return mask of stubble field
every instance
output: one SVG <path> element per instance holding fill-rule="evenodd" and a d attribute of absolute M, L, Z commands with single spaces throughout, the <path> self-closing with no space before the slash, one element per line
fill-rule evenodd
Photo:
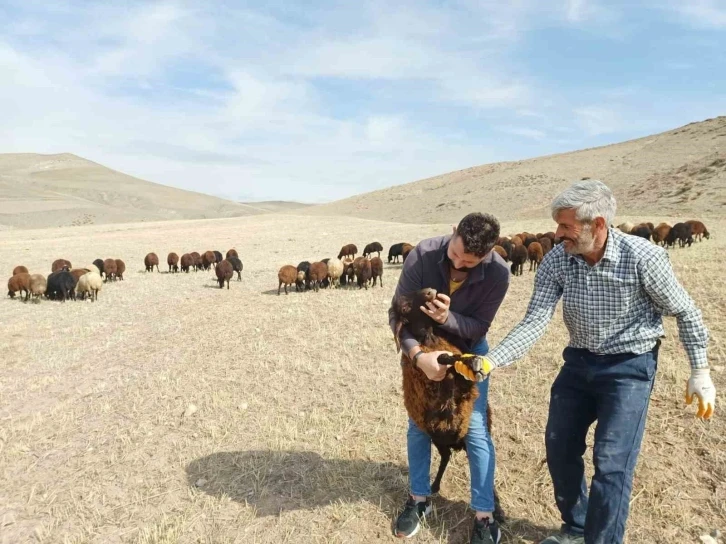
<path fill-rule="evenodd" d="M 0 262 L 6 279 L 18 263 L 47 276 L 54 258 L 68 258 L 77 267 L 99 258 L 121 258 L 127 263 L 126 281 L 104 285 L 98 302 L 28 303 L 4 298 L 0 306 L 0 543 L 366 543 L 395 541 L 389 528 L 407 493 L 406 417 L 402 401 L 398 360 L 386 315 L 401 265 L 385 265 L 383 288 L 326 290 L 277 296 L 277 270 L 281 265 L 334 256 L 342 244 L 380 241 L 384 246 L 450 232 L 450 226 L 385 223 L 347 218 L 267 216 L 220 220 L 0 232 Z M 722 402 L 712 422 L 699 422 L 682 401 L 689 369 L 673 318 L 668 319 L 643 447 L 636 473 L 627 541 L 633 543 L 691 542 L 714 529 L 726 530 L 726 437 Z M 491 376 L 490 399 L 494 414 L 498 490 L 510 521 L 504 528 L 504 543 L 537 542 L 560 524 L 545 463 L 544 436 L 550 385 L 559 369 L 567 336 L 559 309 L 545 336 L 521 362 Z M 726 221 L 707 221 L 713 239 L 669 252 L 677 274 L 702 310 L 711 333 L 710 364 L 726 366 L 726 289 L 722 277 Z M 416 542 L 468 543 L 470 525 L 468 469 L 464 453 L 458 453 L 446 473 L 433 517 Z M 244 264 L 243 282 L 232 281 L 230 290 L 217 288 L 211 271 L 172 275 L 143 272 L 143 255 L 154 250 L 164 264 L 167 253 L 233 248 L 237 249 Z M 511 279 L 510 289 L 488 337 L 494 346 L 523 315 L 531 292 L 534 273 Z M 552 230 L 551 222 L 503 222 L 502 233 Z M 723 372 L 712 372 L 719 394 L 726 386 Z"/>

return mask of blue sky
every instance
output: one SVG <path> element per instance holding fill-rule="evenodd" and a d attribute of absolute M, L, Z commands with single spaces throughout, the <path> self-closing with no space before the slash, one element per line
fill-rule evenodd
<path fill-rule="evenodd" d="M 670 0 L 635 2 L 572 0 L 341 2 L 298 1 L 238 2 L 133 1 L 119 2 L 0 0 L 0 152 L 74 153 L 144 179 L 239 200 L 281 199 L 321 202 L 489 162 L 518 159 L 622 141 L 726 113 L 726 0 Z"/>

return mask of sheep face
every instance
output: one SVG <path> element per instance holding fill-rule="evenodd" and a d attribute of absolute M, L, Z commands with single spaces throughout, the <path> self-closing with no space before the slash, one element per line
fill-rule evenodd
<path fill-rule="evenodd" d="M 436 299 L 437 291 L 431 288 L 425 288 L 413 293 L 398 296 L 393 305 L 396 316 L 396 332 L 395 337 L 397 348 L 400 348 L 400 331 L 405 325 L 413 335 L 420 343 L 424 343 L 432 338 L 435 321 L 429 316 L 421 311 L 420 307 Z"/>

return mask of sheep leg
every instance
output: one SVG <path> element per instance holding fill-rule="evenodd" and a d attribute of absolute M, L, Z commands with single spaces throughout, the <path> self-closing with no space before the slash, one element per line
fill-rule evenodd
<path fill-rule="evenodd" d="M 449 462 L 451 455 L 451 449 L 445 446 L 435 444 L 441 458 L 438 470 L 435 479 L 431 486 L 431 490 L 434 494 L 439 492 L 441 480 Z"/>

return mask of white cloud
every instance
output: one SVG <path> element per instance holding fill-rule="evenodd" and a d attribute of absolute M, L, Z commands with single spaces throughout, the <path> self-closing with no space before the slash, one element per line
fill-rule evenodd
<path fill-rule="evenodd" d="M 528 127 L 504 126 L 506 127 L 500 127 L 501 131 L 509 134 L 526 137 L 527 138 L 538 140 L 544 139 L 547 135 L 545 131 Z"/>
<path fill-rule="evenodd" d="M 674 12 L 678 15 L 680 20 L 684 20 L 692 25 L 699 27 L 719 29 L 726 28 L 726 3 L 722 0 L 689 0 L 684 2 L 678 1 L 673 1 L 666 4 L 668 9 Z"/>
<path fill-rule="evenodd" d="M 575 116 L 576 122 L 589 136 L 596 136 L 614 133 L 623 131 L 627 126 L 618 110 L 616 108 L 609 106 L 592 105 L 589 106 L 577 108 L 573 112 Z"/>

